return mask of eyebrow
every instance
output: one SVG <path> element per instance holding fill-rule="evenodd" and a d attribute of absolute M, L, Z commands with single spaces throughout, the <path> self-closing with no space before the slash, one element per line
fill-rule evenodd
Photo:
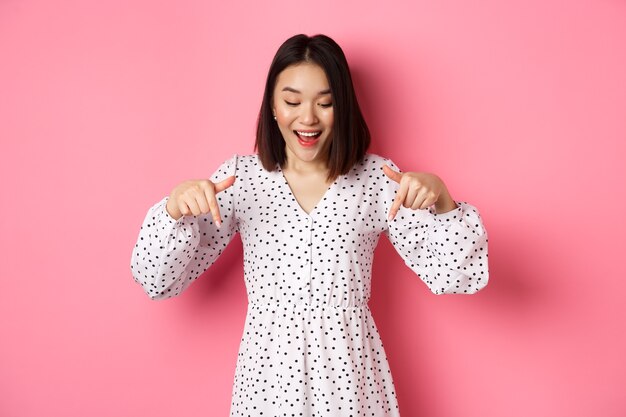
<path fill-rule="evenodd" d="M 283 88 L 282 91 L 287 91 L 295 93 L 301 94 L 301 92 L 291 87 L 287 86 Z M 319 92 L 318 95 L 322 95 L 331 94 L 331 90 L 330 89 L 326 89 Z"/>

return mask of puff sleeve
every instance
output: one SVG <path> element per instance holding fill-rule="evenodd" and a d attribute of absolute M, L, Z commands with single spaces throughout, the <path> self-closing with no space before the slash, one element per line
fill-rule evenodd
<path fill-rule="evenodd" d="M 409 268 L 416 273 L 434 294 L 473 294 L 484 288 L 489 280 L 488 261 L 488 236 L 477 208 L 466 202 L 457 202 L 457 208 L 442 214 L 437 214 L 433 205 L 427 209 L 415 210 L 401 206 L 395 218 L 387 223 L 385 233 L 396 250 Z M 384 188 L 386 192 L 385 205 L 387 215 L 400 184 L 385 177 L 388 181 Z M 395 171 L 400 171 L 390 159 L 386 161 Z"/>
<path fill-rule="evenodd" d="M 232 186 L 217 194 L 217 199 L 222 220 L 221 229 L 214 225 L 211 213 L 194 216 L 183 216 L 177 220 L 173 219 L 165 209 L 169 196 L 163 198 L 149 209 L 144 219 L 132 254 L 130 267 L 135 282 L 141 285 L 146 294 L 153 300 L 165 299 L 180 295 L 197 277 L 212 265 L 238 231 L 238 226 L 235 214 L 235 197 L 237 188 L 237 179 Z M 211 181 L 218 182 L 232 175 L 237 175 L 237 153 L 229 159 L 223 162 L 210 177 Z"/>

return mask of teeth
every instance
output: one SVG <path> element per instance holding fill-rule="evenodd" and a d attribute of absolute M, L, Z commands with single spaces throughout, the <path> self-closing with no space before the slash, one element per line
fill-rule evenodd
<path fill-rule="evenodd" d="M 316 136 L 321 132 L 310 132 L 310 133 L 296 131 L 300 136 L 311 137 Z"/>

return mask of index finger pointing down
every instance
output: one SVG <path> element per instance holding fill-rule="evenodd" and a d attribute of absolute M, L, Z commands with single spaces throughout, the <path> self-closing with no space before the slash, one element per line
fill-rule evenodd
<path fill-rule="evenodd" d="M 221 216 L 219 210 L 219 206 L 217 202 L 216 196 L 214 191 L 206 189 L 205 194 L 215 225 L 219 228 L 221 227 Z"/>

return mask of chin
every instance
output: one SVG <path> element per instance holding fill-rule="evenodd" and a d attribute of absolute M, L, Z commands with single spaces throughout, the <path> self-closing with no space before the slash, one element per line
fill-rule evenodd
<path fill-rule="evenodd" d="M 290 155 L 303 162 L 319 162 L 328 160 L 326 155 L 329 151 L 330 141 L 331 137 L 326 137 L 319 141 L 315 146 L 308 149 L 304 147 L 297 141 L 285 141 L 285 146 L 289 156 Z"/>
<path fill-rule="evenodd" d="M 316 151 L 295 152 L 295 156 L 299 159 L 306 162 L 311 162 L 316 160 L 319 159 L 320 151 L 318 150 L 314 150 Z"/>

